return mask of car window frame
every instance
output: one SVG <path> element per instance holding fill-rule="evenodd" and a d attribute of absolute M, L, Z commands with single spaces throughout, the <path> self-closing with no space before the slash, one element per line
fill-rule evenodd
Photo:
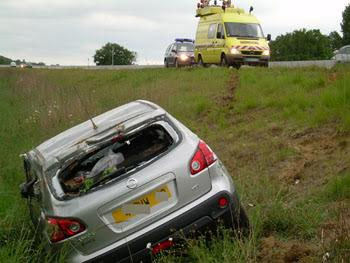
<path fill-rule="evenodd" d="M 218 23 L 217 26 L 215 37 L 217 39 L 224 39 L 226 37 L 225 34 L 224 25 L 222 23 Z M 222 36 L 221 38 L 217 38 L 217 34 L 219 31 L 219 27 L 221 27 L 221 31 L 220 29 Z"/>

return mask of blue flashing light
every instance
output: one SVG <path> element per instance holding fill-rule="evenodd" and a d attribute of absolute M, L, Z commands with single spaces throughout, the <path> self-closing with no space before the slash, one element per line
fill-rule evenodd
<path fill-rule="evenodd" d="M 185 38 L 177 38 L 176 37 L 175 42 L 181 42 L 181 43 L 185 42 L 189 42 L 194 43 L 194 40 Z"/>

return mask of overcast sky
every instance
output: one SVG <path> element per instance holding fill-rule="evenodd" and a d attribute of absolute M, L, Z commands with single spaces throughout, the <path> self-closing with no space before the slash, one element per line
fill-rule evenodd
<path fill-rule="evenodd" d="M 92 65 L 94 52 L 107 42 L 115 42 L 139 54 L 137 63 L 142 64 L 162 63 L 165 49 L 176 37 L 185 37 L 194 38 L 198 19 L 194 17 L 197 0 L 177 0 L 173 1 L 161 0 L 55 0 L 0 0 L 0 55 L 16 59 L 24 59 L 35 62 L 43 61 L 47 64 L 76 65 L 86 65 L 89 58 Z M 265 33 L 271 33 L 273 37 L 301 28 L 312 29 L 320 29 L 325 35 L 334 30 L 341 32 L 340 27 L 342 12 L 350 0 L 321 1 L 317 0 L 235 0 L 234 4 L 247 10 L 251 4 L 255 8 L 254 13 L 260 20 Z"/>

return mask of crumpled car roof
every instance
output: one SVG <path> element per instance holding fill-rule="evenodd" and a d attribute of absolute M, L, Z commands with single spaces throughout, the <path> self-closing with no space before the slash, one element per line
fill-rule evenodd
<path fill-rule="evenodd" d="M 94 129 L 90 120 L 86 121 L 63 132 L 48 140 L 36 147 L 35 152 L 39 153 L 41 158 L 47 161 L 52 160 L 70 148 L 90 138 L 98 135 L 113 127 L 115 127 L 128 121 L 136 119 L 157 113 L 157 115 L 165 114 L 165 111 L 154 104 L 147 101 L 138 100 L 121 106 L 111 110 L 93 118 L 94 121 L 98 128 Z"/>

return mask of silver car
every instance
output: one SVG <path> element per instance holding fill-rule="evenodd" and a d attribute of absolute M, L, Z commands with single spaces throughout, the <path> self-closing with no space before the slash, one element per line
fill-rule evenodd
<path fill-rule="evenodd" d="M 23 155 L 27 181 L 21 185 L 21 193 L 24 198 L 28 198 L 32 221 L 49 246 L 59 249 L 64 246 L 70 262 L 137 262 L 150 255 L 172 246 L 179 242 L 179 237 L 195 230 L 201 231 L 208 227 L 215 227 L 220 220 L 225 226 L 240 230 L 249 228 L 248 218 L 240 204 L 231 178 L 224 166 L 208 145 L 163 109 L 151 102 L 139 100 L 126 104 L 96 117 L 92 121 L 87 121 L 68 130 L 47 141 Z"/>
<path fill-rule="evenodd" d="M 345 46 L 335 52 L 334 57 L 331 59 L 334 60 L 338 63 L 350 63 L 350 45 L 346 46 Z"/>

